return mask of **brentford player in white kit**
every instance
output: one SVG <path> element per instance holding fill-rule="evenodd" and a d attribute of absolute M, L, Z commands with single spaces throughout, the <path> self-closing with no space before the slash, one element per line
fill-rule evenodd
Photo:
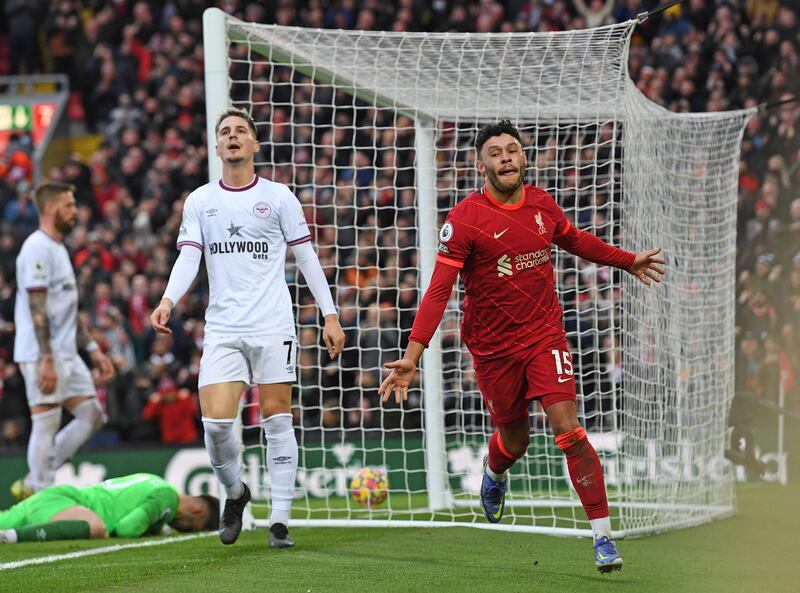
<path fill-rule="evenodd" d="M 272 547 L 288 547 L 294 544 L 287 531 L 298 462 L 298 447 L 292 424 L 291 406 L 292 384 L 296 379 L 296 334 L 290 294 L 285 279 L 286 246 L 291 246 L 298 266 L 325 318 L 323 336 L 330 358 L 336 358 L 344 347 L 344 336 L 327 282 L 311 242 L 310 233 L 299 202 L 288 187 L 256 176 L 253 156 L 259 149 L 254 121 L 246 111 L 229 107 L 216 121 L 216 153 L 223 162 L 222 179 L 210 182 L 191 193 L 186 200 L 177 245 L 180 251 L 161 302 L 150 317 L 155 331 L 170 334 L 167 324 L 172 308 L 188 290 L 199 269 L 201 255 L 205 255 L 210 293 L 199 379 L 200 402 L 207 449 L 214 472 L 226 490 L 227 498 L 220 526 L 221 543 L 234 544 L 242 528 L 242 515 L 251 493 L 240 477 L 240 436 L 233 430 L 240 397 L 247 384 L 257 384 L 262 423 L 267 443 L 267 466 L 271 480 L 271 509 L 268 545 Z"/>
<path fill-rule="evenodd" d="M 78 348 L 85 349 L 96 369 L 96 379 L 104 384 L 114 377 L 114 365 L 92 338 L 87 328 L 79 324 L 77 284 L 71 260 L 63 241 L 76 224 L 78 212 L 72 185 L 56 182 L 45 182 L 36 189 L 35 199 L 40 225 L 24 242 L 16 261 L 17 293 L 15 305 L 15 335 L 14 356 L 24 379 L 31 414 L 32 426 L 27 456 L 30 475 L 12 485 L 12 493 L 19 499 L 53 485 L 56 471 L 105 423 L 98 400 L 92 375 L 78 353 Z M 62 408 L 70 412 L 73 418 L 65 427 L 61 428 Z"/>

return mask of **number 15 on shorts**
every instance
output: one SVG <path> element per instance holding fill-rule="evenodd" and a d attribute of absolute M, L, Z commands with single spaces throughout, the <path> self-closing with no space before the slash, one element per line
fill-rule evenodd
<path fill-rule="evenodd" d="M 556 371 L 558 375 L 558 382 L 563 383 L 573 379 L 574 371 L 571 360 L 571 355 L 569 351 L 562 351 L 554 348 L 551 352 L 554 358 Z"/>

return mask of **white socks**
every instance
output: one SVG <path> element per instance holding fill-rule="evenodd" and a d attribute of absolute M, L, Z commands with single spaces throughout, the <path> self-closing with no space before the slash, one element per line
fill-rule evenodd
<path fill-rule="evenodd" d="M 62 410 L 59 406 L 48 411 L 30 415 L 33 423 L 27 451 L 27 460 L 34 491 L 39 491 L 54 484 L 55 468 L 54 461 L 54 446 L 55 438 L 61 423 Z"/>
<path fill-rule="evenodd" d="M 296 475 L 298 464 L 298 447 L 292 423 L 292 416 L 289 412 L 274 415 L 261 421 L 267 443 L 266 456 L 271 485 L 271 513 L 269 521 L 270 526 L 276 523 L 282 523 L 288 527 L 289 516 L 293 499 Z"/>
<path fill-rule="evenodd" d="M 593 534 L 593 540 L 596 541 L 599 537 L 605 536 L 612 540 L 612 535 L 610 517 L 606 515 L 606 517 L 595 519 L 590 519 L 590 523 Z"/>
<path fill-rule="evenodd" d="M 52 466 L 55 471 L 71 458 L 80 447 L 84 443 L 98 430 L 104 425 L 103 415 L 99 403 L 94 397 L 81 403 L 72 410 L 74 418 L 61 430 L 56 434 L 54 443 L 55 447 L 54 457 Z"/>
<path fill-rule="evenodd" d="M 487 463 L 486 468 L 486 474 L 496 482 L 503 482 L 507 479 L 508 471 L 501 473 L 503 474 L 498 474 L 491 470 Z"/>
<path fill-rule="evenodd" d="M 204 439 L 214 473 L 225 488 L 227 497 L 231 499 L 238 499 L 243 495 L 244 489 L 240 475 L 240 440 L 234 429 L 234 419 L 211 419 L 203 417 L 202 419 L 205 432 Z"/>

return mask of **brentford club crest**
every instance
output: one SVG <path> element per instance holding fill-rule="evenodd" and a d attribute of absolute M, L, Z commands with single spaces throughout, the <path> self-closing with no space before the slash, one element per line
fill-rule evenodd
<path fill-rule="evenodd" d="M 253 207 L 253 213 L 256 217 L 263 218 L 268 218 L 271 213 L 271 207 L 265 202 L 257 202 Z"/>
<path fill-rule="evenodd" d="M 543 219 L 541 212 L 537 212 L 535 216 L 535 220 L 538 225 L 540 235 L 542 235 L 546 234 L 547 230 L 544 224 Z"/>

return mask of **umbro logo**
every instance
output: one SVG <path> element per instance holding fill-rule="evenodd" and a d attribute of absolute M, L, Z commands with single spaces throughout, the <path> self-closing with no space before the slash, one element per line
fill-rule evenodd
<path fill-rule="evenodd" d="M 278 456 L 271 459 L 277 464 L 288 464 L 290 463 L 292 458 L 289 456 Z"/>
<path fill-rule="evenodd" d="M 510 229 L 507 228 L 502 231 L 503 232 L 498 233 L 494 233 L 493 236 L 496 239 L 500 238 L 503 235 Z"/>
<path fill-rule="evenodd" d="M 510 276 L 513 275 L 513 271 L 512 267 L 511 258 L 507 255 L 502 255 L 498 260 L 497 264 L 498 277 L 502 277 L 504 275 Z"/>
<path fill-rule="evenodd" d="M 219 209 L 212 208 L 207 210 L 206 211 L 206 215 L 209 217 L 215 216 L 217 214 L 218 210 Z"/>

